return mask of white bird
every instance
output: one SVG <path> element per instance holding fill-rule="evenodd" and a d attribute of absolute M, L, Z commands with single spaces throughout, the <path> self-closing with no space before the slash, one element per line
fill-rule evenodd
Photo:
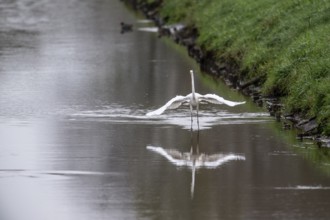
<path fill-rule="evenodd" d="M 163 106 L 153 111 L 146 114 L 148 116 L 150 116 L 161 115 L 165 110 L 170 109 L 176 109 L 183 105 L 188 105 L 189 103 L 191 115 L 191 119 L 192 121 L 192 117 L 193 107 L 196 107 L 197 113 L 197 117 L 198 119 L 199 104 L 209 104 L 207 103 L 216 104 L 225 104 L 229 106 L 234 106 L 242 104 L 246 103 L 244 102 L 235 102 L 226 100 L 218 95 L 212 94 L 201 95 L 201 94 L 195 92 L 194 79 L 194 75 L 192 70 L 190 70 L 191 77 L 192 93 L 189 94 L 185 96 L 178 95 L 170 100 Z"/>

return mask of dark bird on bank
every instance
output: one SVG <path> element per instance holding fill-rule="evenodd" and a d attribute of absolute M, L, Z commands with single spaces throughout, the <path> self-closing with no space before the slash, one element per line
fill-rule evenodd
<path fill-rule="evenodd" d="M 131 24 L 127 24 L 123 22 L 120 23 L 121 27 L 121 32 L 122 34 L 126 32 L 129 32 L 133 30 L 133 25 Z"/>

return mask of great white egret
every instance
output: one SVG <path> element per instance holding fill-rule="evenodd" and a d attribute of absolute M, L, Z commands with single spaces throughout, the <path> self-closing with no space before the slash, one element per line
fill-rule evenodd
<path fill-rule="evenodd" d="M 201 95 L 201 94 L 195 92 L 194 78 L 194 74 L 192 70 L 190 70 L 191 79 L 192 93 L 189 94 L 185 96 L 178 95 L 170 100 L 163 106 L 153 111 L 146 114 L 148 116 L 150 116 L 161 115 L 165 110 L 170 109 L 176 109 L 183 105 L 190 105 L 191 119 L 192 120 L 193 107 L 196 107 L 197 114 L 197 118 L 198 120 L 198 116 L 199 106 L 201 104 L 209 104 L 207 103 L 216 104 L 224 104 L 230 106 L 234 106 L 242 104 L 246 103 L 244 102 L 235 102 L 226 100 L 218 95 L 212 94 Z"/>

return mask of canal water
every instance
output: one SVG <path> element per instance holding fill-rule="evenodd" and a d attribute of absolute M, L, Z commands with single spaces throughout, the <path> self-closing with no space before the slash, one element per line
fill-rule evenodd
<path fill-rule="evenodd" d="M 119 0 L 2 0 L 0 4 L 0 219 L 5 220 L 140 219 L 330 219 L 330 176 L 327 168 L 328 164 L 308 153 L 318 151 L 313 145 L 292 140 L 289 134 L 279 129 L 279 124 L 244 97 L 220 84 L 199 71 L 195 62 L 189 58 L 184 50 L 165 38 L 159 39 L 156 33 L 149 32 L 147 21 L 132 12 Z M 195 70 L 196 89 L 200 93 L 215 93 L 231 101 L 248 101 L 244 106 L 228 107 L 223 105 L 202 107 L 199 116 L 199 130 L 195 119 L 191 125 L 189 108 L 168 111 L 160 116 L 146 117 L 146 113 L 160 107 L 173 97 L 191 93 L 189 69 Z M 122 34 L 120 26 L 121 21 L 133 24 L 133 31 Z"/>

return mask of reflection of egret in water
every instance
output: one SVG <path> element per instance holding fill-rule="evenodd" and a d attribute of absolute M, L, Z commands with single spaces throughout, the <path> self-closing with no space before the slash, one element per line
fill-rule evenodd
<path fill-rule="evenodd" d="M 151 146 L 147 146 L 147 149 L 157 153 L 161 155 L 176 166 L 186 166 L 192 169 L 191 192 L 192 198 L 194 194 L 195 182 L 195 177 L 196 169 L 203 168 L 211 169 L 216 168 L 230 161 L 235 160 L 245 160 L 245 156 L 238 155 L 231 153 L 227 153 L 207 154 L 199 152 L 199 132 L 198 130 L 197 139 L 197 143 L 194 147 L 192 135 L 191 136 L 191 146 L 189 152 L 181 152 L 175 149 L 165 149 L 161 147 Z"/>

